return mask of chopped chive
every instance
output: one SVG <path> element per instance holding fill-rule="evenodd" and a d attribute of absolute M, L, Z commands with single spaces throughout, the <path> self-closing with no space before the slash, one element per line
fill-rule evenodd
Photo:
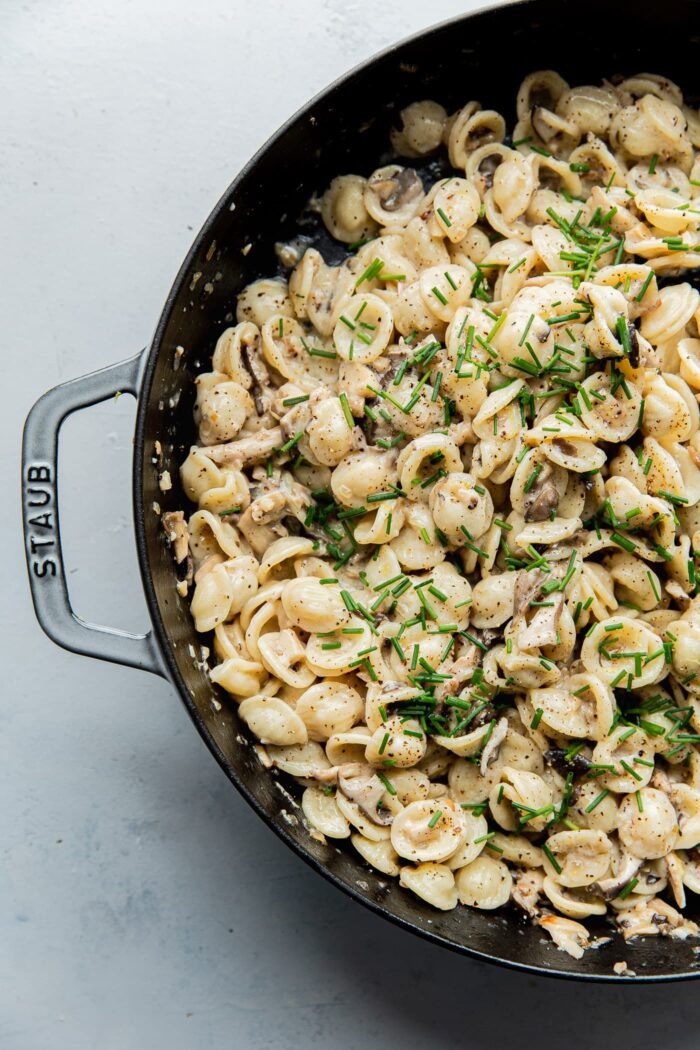
<path fill-rule="evenodd" d="M 519 346 L 523 346 L 526 339 L 532 323 L 534 319 L 534 312 L 529 317 L 522 335 L 518 344 Z"/>
<path fill-rule="evenodd" d="M 542 847 L 543 851 L 547 857 L 551 864 L 557 874 L 561 874 L 562 869 L 550 849 L 545 842 Z"/>
<path fill-rule="evenodd" d="M 640 782 L 643 778 L 624 760 L 620 760 L 620 764 L 623 769 L 636 780 Z"/>
<path fill-rule="evenodd" d="M 617 532 L 613 532 L 610 537 L 612 541 L 626 551 L 632 553 L 636 552 L 636 546 L 634 542 L 628 538 L 621 535 Z"/>
<path fill-rule="evenodd" d="M 622 900 L 626 899 L 632 892 L 639 882 L 639 879 L 635 877 L 630 880 L 619 893 L 619 899 Z"/>
<path fill-rule="evenodd" d="M 348 426 L 351 430 L 355 427 L 355 422 L 351 411 L 349 405 L 346 393 L 342 391 L 339 395 L 339 400 Z"/>
<path fill-rule="evenodd" d="M 357 610 L 357 605 L 355 601 L 347 590 L 341 590 L 340 593 L 342 599 L 348 611 L 353 612 Z"/>
<path fill-rule="evenodd" d="M 610 793 L 609 789 L 604 789 L 593 801 L 585 810 L 584 813 L 589 813 L 593 811 Z"/>
<path fill-rule="evenodd" d="M 618 316 L 616 323 L 616 330 L 619 341 L 625 354 L 629 356 L 632 351 L 632 346 L 630 338 L 628 323 L 624 316 Z"/>
<path fill-rule="evenodd" d="M 366 498 L 366 503 L 374 503 L 397 499 L 402 494 L 397 491 L 385 491 L 370 494 Z"/>
<path fill-rule="evenodd" d="M 543 468 L 543 463 L 537 463 L 532 472 L 525 483 L 523 491 L 526 493 L 530 492 Z"/>
<path fill-rule="evenodd" d="M 648 570 L 647 575 L 651 587 L 657 602 L 660 603 L 661 597 L 655 580 L 650 570 Z"/>
<path fill-rule="evenodd" d="M 284 453 L 288 451 L 296 445 L 300 440 L 303 436 L 304 431 L 299 431 L 287 442 L 277 450 L 281 453 Z"/>
<path fill-rule="evenodd" d="M 402 663 L 406 663 L 406 657 L 404 652 L 397 637 L 392 637 L 389 639 L 393 648 L 394 648 Z"/>
<path fill-rule="evenodd" d="M 358 311 L 354 317 L 354 321 L 359 321 L 359 320 L 367 306 L 368 300 L 365 299 L 362 303 Z M 373 330 L 377 327 L 372 325 L 367 325 L 366 326 L 364 322 L 360 322 L 362 327 L 367 327 Z"/>
<path fill-rule="evenodd" d="M 640 302 L 644 297 L 654 275 L 654 271 L 650 270 L 645 280 L 639 293 L 635 298 L 635 302 Z"/>
<path fill-rule="evenodd" d="M 663 490 L 659 490 L 657 495 L 677 505 L 687 505 L 690 501 L 685 497 L 671 494 Z"/>
<path fill-rule="evenodd" d="M 366 279 L 368 281 L 377 276 L 380 271 L 384 266 L 384 262 L 377 258 L 375 258 L 373 262 L 368 266 L 355 283 L 356 288 L 360 286 Z"/>

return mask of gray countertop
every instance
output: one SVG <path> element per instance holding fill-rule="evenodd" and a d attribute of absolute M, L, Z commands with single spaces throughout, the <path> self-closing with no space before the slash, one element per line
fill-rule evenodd
<path fill-rule="evenodd" d="M 171 687 L 147 675 L 86 660 L 58 650 L 38 631 L 28 598 L 17 503 L 20 426 L 34 398 L 58 382 L 131 355 L 147 342 L 174 274 L 199 225 L 239 166 L 295 108 L 349 66 L 403 35 L 472 5 L 444 0 L 427 8 L 416 0 L 383 0 L 379 8 L 352 0 L 204 0 L 196 5 L 177 0 L 5 0 L 0 9 L 0 139 L 2 143 L 0 291 L 4 329 L 2 538 L 5 557 L 2 643 L 7 680 L 0 703 L 0 848 L 0 1046 L 5 1050 L 136 1050 L 153 1047 L 335 1048 L 565 1045 L 569 1048 L 662 1045 L 668 1050 L 696 1047 L 699 1015 L 696 985 L 612 988 L 546 981 L 479 965 L 417 940 L 361 909 L 319 878 L 273 836 L 232 789 L 195 733 Z M 146 625 L 131 532 L 129 480 L 133 403 L 124 397 L 74 417 L 65 428 L 61 457 L 61 507 L 74 604 L 85 617 L 133 629 Z"/>

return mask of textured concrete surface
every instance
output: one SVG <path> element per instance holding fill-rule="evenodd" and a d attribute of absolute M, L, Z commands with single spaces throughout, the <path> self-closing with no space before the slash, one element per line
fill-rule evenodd
<path fill-rule="evenodd" d="M 384 0 L 378 7 L 351 0 L 203 0 L 197 5 L 171 0 L 4 0 L 0 8 L 0 165 L 0 296 L 3 352 L 2 413 L 3 685 L 0 712 L 0 1046 L 5 1050 L 183 1050 L 191 1048 L 434 1047 L 564 1044 L 572 1050 L 616 1044 L 691 1049 L 700 1015 L 696 986 L 612 989 L 547 982 L 480 966 L 420 942 L 367 914 L 324 883 L 278 842 L 235 794 L 192 729 L 171 688 L 152 677 L 63 654 L 42 636 L 34 621 L 25 580 L 17 501 L 19 433 L 23 417 L 36 396 L 55 383 L 128 356 L 147 342 L 168 287 L 196 229 L 235 171 L 278 124 L 333 77 L 394 39 L 470 6 L 456 1 Z M 134 629 L 147 622 L 134 559 L 129 506 L 129 454 L 134 405 L 124 397 L 71 420 L 62 443 L 61 507 L 75 605 L 87 617 Z"/>

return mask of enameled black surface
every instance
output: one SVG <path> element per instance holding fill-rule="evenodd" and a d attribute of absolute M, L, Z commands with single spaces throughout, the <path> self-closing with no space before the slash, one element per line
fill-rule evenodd
<path fill-rule="evenodd" d="M 586 953 L 580 962 L 555 949 L 543 933 L 511 913 L 490 914 L 462 908 L 440 913 L 369 868 L 345 843 L 321 845 L 309 837 L 287 792 L 291 784 L 261 767 L 232 705 L 214 692 L 201 666 L 201 639 L 194 632 L 187 604 L 176 595 L 171 555 L 165 545 L 153 503 L 166 510 L 186 505 L 178 483 L 178 467 L 195 437 L 192 421 L 193 377 L 207 364 L 218 334 L 232 320 L 236 293 L 252 279 L 277 271 L 274 243 L 299 234 L 298 220 L 311 193 L 321 192 L 336 173 L 368 174 L 390 155 L 388 131 L 397 112 L 411 100 L 434 97 L 452 111 L 473 97 L 505 114 L 512 128 L 516 90 L 523 76 L 534 69 L 554 67 L 571 83 L 591 83 L 608 76 L 649 71 L 667 75 L 696 95 L 700 50 L 699 0 L 678 0 L 671 4 L 594 1 L 575 7 L 560 0 L 531 0 L 490 10 L 447 23 L 400 44 L 346 76 L 314 100 L 269 141 L 230 186 L 201 231 L 176 280 L 160 320 L 145 369 L 137 422 L 134 481 L 136 529 L 144 583 L 155 627 L 172 679 L 207 745 L 237 787 L 277 833 L 317 869 L 354 897 L 401 925 L 456 950 L 499 963 L 561 976 L 616 980 L 612 964 L 624 959 L 640 979 L 679 979 L 697 976 L 694 944 L 651 938 L 627 946 L 615 935 L 610 945 Z M 164 466 L 170 471 L 175 488 L 163 495 L 153 460 L 156 438 L 163 444 Z M 596 933 L 611 934 L 609 926 L 590 924 Z M 241 120 L 246 119 L 245 100 L 237 100 Z"/>

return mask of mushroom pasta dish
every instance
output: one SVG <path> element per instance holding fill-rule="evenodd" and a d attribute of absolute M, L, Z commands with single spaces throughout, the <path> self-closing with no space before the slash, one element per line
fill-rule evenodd
<path fill-rule="evenodd" d="M 315 838 L 347 840 L 369 865 L 438 909 L 516 907 L 576 957 L 594 942 L 581 920 L 604 915 L 625 935 L 692 936 L 698 927 L 683 915 L 687 891 L 700 892 L 700 298 L 692 280 L 700 264 L 700 118 L 674 83 L 652 73 L 572 88 L 554 71 L 539 71 L 521 82 L 515 126 L 474 100 L 453 114 L 431 99 L 405 107 L 390 137 L 394 163 L 360 174 L 339 174 L 310 205 L 336 243 L 333 265 L 302 238 L 276 248 L 284 275 L 253 281 L 237 296 L 235 324 L 219 334 L 210 370 L 196 377 L 198 442 L 181 466 L 182 489 L 197 509 L 162 517 L 197 630 L 211 636 L 210 678 L 236 703 L 264 762 L 299 782 L 299 815 Z"/>

